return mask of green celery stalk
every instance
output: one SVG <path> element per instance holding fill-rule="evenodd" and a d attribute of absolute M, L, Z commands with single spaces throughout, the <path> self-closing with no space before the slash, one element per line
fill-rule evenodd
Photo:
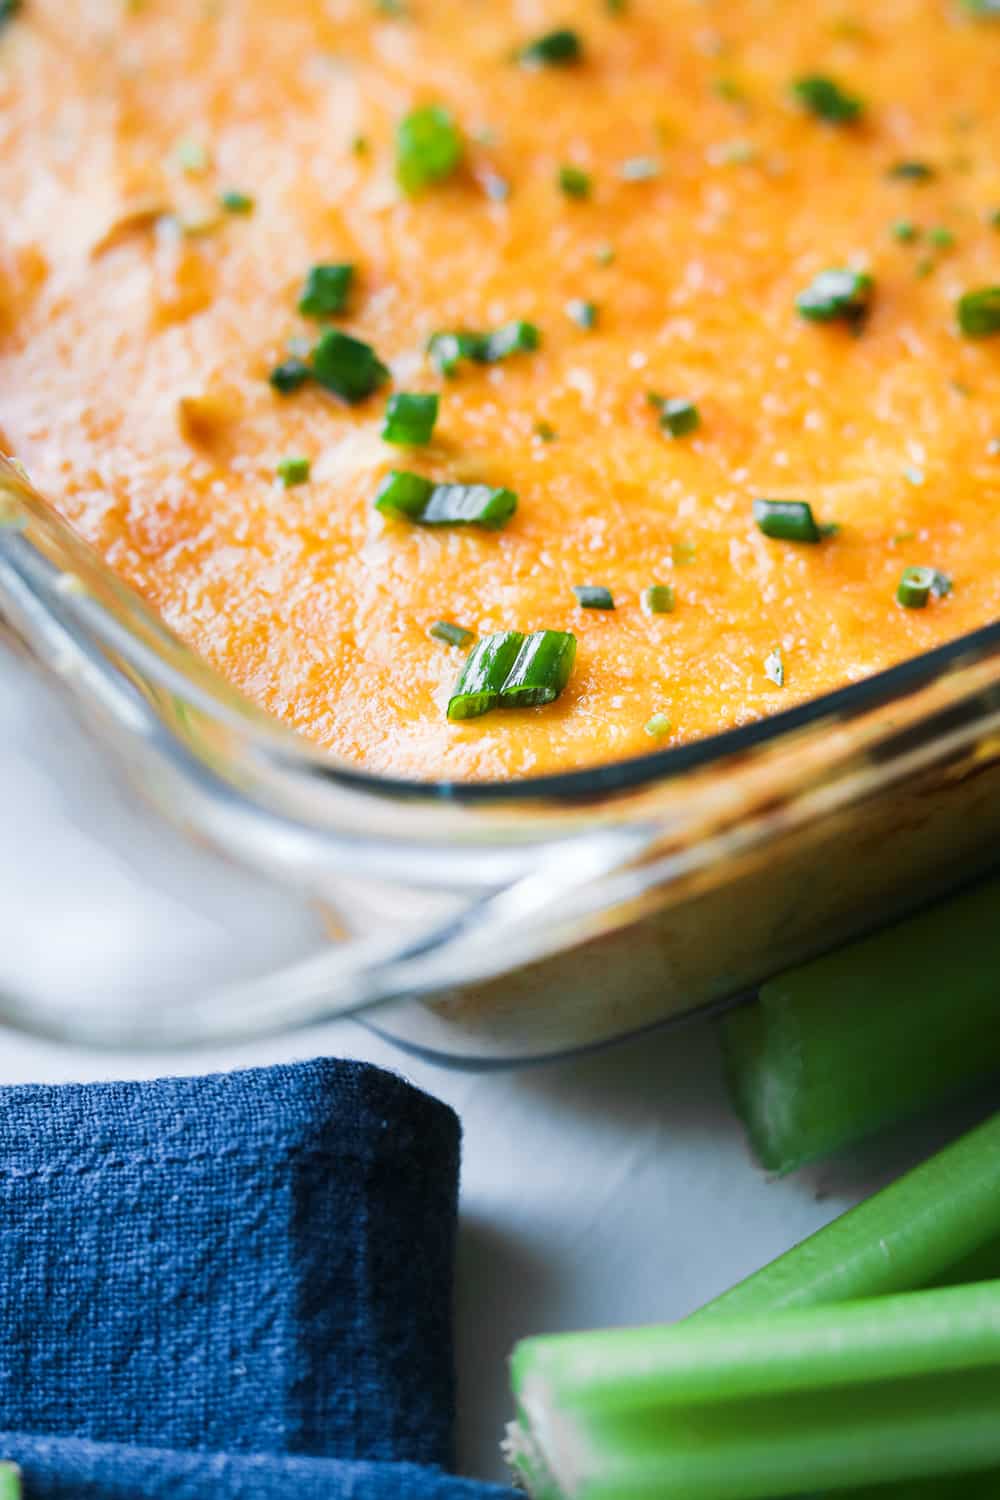
<path fill-rule="evenodd" d="M 984 1469 L 1000 1463 L 1000 1283 L 984 1283 L 793 1311 L 526 1340 L 515 1350 L 511 1371 L 522 1417 L 554 1485 L 540 1491 L 579 1500 L 776 1500 L 821 1488 L 831 1490 Z"/>
<path fill-rule="evenodd" d="M 780 1311 L 897 1293 L 1000 1271 L 1000 1117 L 999 1113 L 693 1314 L 693 1319 Z"/>
<path fill-rule="evenodd" d="M 22 1491 L 20 1470 L 15 1464 L 0 1461 L 0 1500 L 21 1500 Z"/>
<path fill-rule="evenodd" d="M 1000 1071 L 1000 880 L 996 878 L 879 933 L 791 971 L 762 985 L 758 1003 L 733 1012 L 722 1022 L 722 1042 L 730 1090 L 757 1157 L 767 1169 L 782 1174 L 856 1141 Z"/>

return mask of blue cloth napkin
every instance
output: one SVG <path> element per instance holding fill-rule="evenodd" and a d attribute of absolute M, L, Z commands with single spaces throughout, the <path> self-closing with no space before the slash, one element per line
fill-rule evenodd
<path fill-rule="evenodd" d="M 493 1500 L 509 1492 L 448 1477 L 454 1399 L 450 1321 L 459 1146 L 458 1120 L 450 1110 L 389 1074 L 362 1064 L 322 1061 L 192 1079 L 0 1090 L 0 1426 L 0 1454 L 25 1468 L 27 1500 L 179 1500 L 254 1496 L 256 1500 Z"/>

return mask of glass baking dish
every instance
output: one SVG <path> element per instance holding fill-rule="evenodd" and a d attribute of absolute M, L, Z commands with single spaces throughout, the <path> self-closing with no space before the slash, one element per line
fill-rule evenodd
<path fill-rule="evenodd" d="M 246 931 L 272 929 L 291 911 L 308 917 L 275 961 L 256 964 L 242 938 L 180 985 L 169 963 L 99 986 L 46 984 L 35 968 L 0 975 L 0 1018 L 38 1033 L 93 1043 L 169 1046 L 296 1026 L 351 1012 L 409 1049 L 473 1065 L 523 1061 L 592 1046 L 742 995 L 773 973 L 915 907 L 994 864 L 1000 832 L 1000 623 L 805 705 L 699 742 L 592 769 L 504 783 L 415 783 L 366 774 L 319 751 L 247 702 L 168 631 L 10 464 L 0 459 L 0 608 L 8 630 L 42 667 L 144 799 L 143 829 L 177 840 L 209 865 L 190 881 L 212 897 L 229 882 Z"/>

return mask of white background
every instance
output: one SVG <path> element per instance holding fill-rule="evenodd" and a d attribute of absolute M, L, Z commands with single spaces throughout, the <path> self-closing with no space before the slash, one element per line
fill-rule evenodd
<path fill-rule="evenodd" d="M 898 1132 L 846 1160 L 773 1183 L 755 1169 L 724 1099 L 713 1027 L 704 1021 L 639 1039 L 584 1058 L 505 1073 L 467 1074 L 411 1060 L 352 1021 L 280 1038 L 204 1049 L 163 1060 L 127 1053 L 87 1053 L 0 1031 L 0 1082 L 61 1081 L 207 1071 L 322 1054 L 363 1058 L 400 1071 L 458 1109 L 465 1131 L 458 1279 L 459 1457 L 463 1471 L 492 1479 L 504 1476 L 497 1447 L 509 1411 L 504 1360 L 516 1338 L 540 1331 L 666 1320 L 682 1315 L 804 1236 L 950 1135 L 976 1113 L 975 1106 L 918 1129 Z M 151 839 L 145 817 L 120 805 L 99 754 L 24 673 L 0 655 L 0 825 L 5 831 L 0 876 L 0 988 L 37 978 L 70 993 L 103 984 L 108 971 L 154 965 L 162 976 L 180 930 L 192 941 L 197 966 L 219 960 L 214 948 L 233 942 L 203 890 L 183 912 L 174 891 L 159 890 L 155 918 L 141 900 L 152 877 L 169 869 L 175 888 L 187 879 L 182 857 Z M 111 830 L 120 846 L 104 855 L 97 841 Z"/>

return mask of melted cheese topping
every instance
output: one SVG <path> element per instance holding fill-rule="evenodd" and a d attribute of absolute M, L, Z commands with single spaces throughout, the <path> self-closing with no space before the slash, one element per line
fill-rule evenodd
<path fill-rule="evenodd" d="M 1000 339 L 961 339 L 953 311 L 961 292 L 1000 281 L 1000 116 L 996 108 L 1000 25 L 975 21 L 952 0 L 631 0 L 619 16 L 599 0 L 409 0 L 407 17 L 392 17 L 362 0 L 28 0 L 0 40 L 0 439 L 77 528 L 181 635 L 262 706 L 354 763 L 412 776 L 502 777 L 598 763 L 651 748 L 646 721 L 667 714 L 665 745 L 753 719 L 885 667 L 1000 615 Z M 295 310 L 308 267 L 319 261 L 353 261 L 357 285 L 342 327 L 373 344 L 400 390 L 442 390 L 434 443 L 411 455 L 380 440 L 386 392 L 348 408 L 313 385 L 282 399 L 266 382 L 293 337 L 317 333 Z M 463 655 L 427 635 L 441 617 L 477 630 L 557 628 L 577 633 L 579 661 L 557 704 L 449 725 L 444 710 Z M 390 467 L 514 488 L 521 506 L 504 532 L 442 531 L 382 520 L 372 495 Z M 467 138 L 463 170 L 412 200 L 394 182 L 394 128 L 408 109 L 430 101 L 450 108 Z M 425 361 L 426 339 L 438 328 L 490 329 L 514 317 L 539 325 L 540 350 L 441 380 Z M 862 334 L 798 317 L 794 298 L 820 269 L 855 264 L 875 277 L 874 306 Z M 840 534 L 816 547 L 768 541 L 751 521 L 753 495 L 806 499 Z M 789 99 L 792 79 L 825 72 L 867 104 L 859 125 L 825 125 Z M 585 47 L 579 66 L 525 70 L 511 50 L 570 17 Z M 928 564 L 953 576 L 953 594 L 914 611 L 894 601 L 905 565 Z M 675 441 L 660 430 L 648 391 L 696 400 L 701 428 Z M 639 599 L 650 582 L 674 584 L 676 611 L 649 617 Z M 288 453 L 311 458 L 310 482 L 286 491 L 274 474 Z M 565 163 L 592 175 L 588 199 L 567 198 L 556 181 Z M 580 609 L 574 584 L 610 587 L 614 613 Z M 889 178 L 893 163 L 915 157 L 936 167 L 926 183 Z M 565 310 L 575 297 L 598 305 L 598 327 L 581 331 Z M 219 213 L 223 189 L 252 194 L 252 216 Z M 626 181 L 623 162 L 655 157 L 656 176 Z M 776 645 L 784 662 L 784 687 L 764 671 Z M 893 237 L 896 219 L 919 227 L 912 244 Z M 926 233 L 937 225 L 954 233 L 950 249 Z"/>

